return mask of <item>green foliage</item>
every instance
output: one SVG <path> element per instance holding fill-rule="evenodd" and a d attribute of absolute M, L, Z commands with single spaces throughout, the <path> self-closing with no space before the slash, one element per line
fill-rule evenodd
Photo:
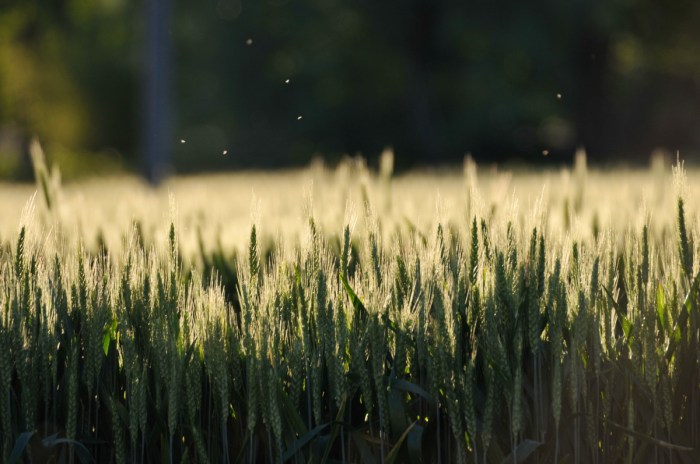
<path fill-rule="evenodd" d="M 600 3 L 548 2 L 544 14 L 516 0 L 485 8 L 462 2 L 411 0 L 402 5 L 308 0 L 257 2 L 230 0 L 219 2 L 173 2 L 168 30 L 171 39 L 174 136 L 170 142 L 177 170 L 217 170 L 233 166 L 303 164 L 317 151 L 334 157 L 359 151 L 375 158 L 388 142 L 396 149 L 396 167 L 435 161 L 455 161 L 466 149 L 492 157 L 504 153 L 539 162 L 543 148 L 555 155 L 572 152 L 577 144 L 583 144 L 604 161 L 612 154 L 645 155 L 661 141 L 676 147 L 697 149 L 692 128 L 697 126 L 697 87 L 692 85 L 700 65 L 695 45 L 700 39 L 696 22 L 700 8 L 695 1 L 661 6 L 651 0 Z M 24 146 L 34 133 L 45 141 L 54 160 L 60 160 L 66 176 L 117 166 L 115 150 L 137 167 L 140 85 L 148 32 L 142 2 L 69 0 L 48 3 L 35 0 L 5 0 L 0 21 L 0 137 L 11 141 L 0 145 L 0 173 L 20 176 Z M 382 171 L 387 175 L 393 171 L 387 157 Z M 575 195 L 571 205 L 575 210 L 580 200 Z"/>

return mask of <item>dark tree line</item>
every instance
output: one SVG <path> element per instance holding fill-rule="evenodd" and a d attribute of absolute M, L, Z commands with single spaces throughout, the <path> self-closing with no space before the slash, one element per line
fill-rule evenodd
<path fill-rule="evenodd" d="M 646 162 L 652 148 L 680 149 L 687 158 L 700 150 L 700 91 L 700 4 L 687 0 L 669 3 L 649 0 L 497 2 L 418 0 L 395 2 L 320 0 L 213 0 L 202 2 L 174 0 L 168 35 L 171 41 L 172 160 L 180 171 L 254 166 L 269 167 L 304 164 L 317 152 L 331 159 L 360 152 L 371 158 L 388 145 L 395 147 L 399 167 L 459 161 L 469 151 L 478 159 L 538 162 L 567 159 L 578 145 L 587 147 L 590 158 L 602 161 L 620 157 Z M 66 0 L 55 2 L 4 0 L 0 9 L 0 172 L 6 175 L 12 136 L 28 137 L 36 132 L 57 153 L 95 154 L 112 148 L 136 168 L 141 151 L 139 131 L 144 109 L 140 103 L 146 32 L 144 0 Z M 543 149 L 555 156 L 542 158 Z"/>

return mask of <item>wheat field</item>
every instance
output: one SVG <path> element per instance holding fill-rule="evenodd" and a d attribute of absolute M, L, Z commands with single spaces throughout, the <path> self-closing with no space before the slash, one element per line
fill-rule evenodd
<path fill-rule="evenodd" d="M 466 159 L 463 169 L 393 175 L 388 153 L 377 173 L 360 160 L 346 160 L 333 170 L 318 164 L 304 170 L 274 173 L 254 172 L 174 178 L 155 190 L 132 178 L 95 179 L 62 187 L 58 172 L 35 158 L 36 186 L 0 185 L 0 412 L 0 452 L 3 462 L 374 462 L 378 463 L 525 462 L 697 462 L 700 458 L 700 308 L 698 251 L 700 172 L 657 160 L 649 169 L 589 170 L 581 154 L 572 168 L 544 171 L 479 167 Z"/>

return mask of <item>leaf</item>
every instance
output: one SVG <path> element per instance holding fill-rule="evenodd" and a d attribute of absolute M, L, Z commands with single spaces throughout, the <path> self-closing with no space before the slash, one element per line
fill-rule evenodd
<path fill-rule="evenodd" d="M 72 446 L 74 451 L 78 457 L 80 461 L 84 463 L 91 462 L 92 458 L 87 448 L 83 444 L 76 440 L 65 438 L 57 438 L 57 435 L 54 435 L 47 437 L 42 440 L 42 443 L 45 447 L 49 448 L 60 445 L 65 444 Z"/>
<path fill-rule="evenodd" d="M 369 448 L 367 444 L 367 437 L 363 434 L 359 432 L 353 432 L 351 435 L 356 445 L 359 452 L 361 458 L 360 462 L 368 464 L 374 464 L 376 461 Z"/>
<path fill-rule="evenodd" d="M 537 448 L 544 443 L 536 441 L 530 439 L 526 439 L 519 443 L 516 447 L 507 457 L 502 460 L 502 464 L 507 464 L 511 463 L 515 460 L 517 463 L 521 463 L 525 461 Z"/>
<path fill-rule="evenodd" d="M 406 442 L 410 460 L 412 464 L 418 464 L 422 463 L 422 458 L 423 454 L 422 443 L 423 437 L 424 427 L 419 425 L 415 425 L 410 431 L 407 437 Z"/>
<path fill-rule="evenodd" d="M 698 272 L 693 280 L 690 290 L 688 292 L 684 301 L 684 305 L 689 315 L 693 309 L 697 309 L 695 306 L 695 301 L 694 297 L 696 292 L 697 292 L 700 285 L 700 272 Z"/>
<path fill-rule="evenodd" d="M 189 345 L 186 351 L 185 355 L 184 364 L 187 365 L 189 364 L 193 356 L 196 349 L 196 336 L 194 340 L 190 345 Z"/>
<path fill-rule="evenodd" d="M 670 334 L 672 330 L 671 328 L 667 305 L 665 296 L 662 285 L 658 284 L 656 292 L 656 307 L 659 327 L 668 334 Z"/>
<path fill-rule="evenodd" d="M 386 314 L 382 314 L 381 318 L 387 328 L 392 331 L 397 335 L 401 335 L 401 332 L 399 328 L 396 323 L 389 318 Z"/>
<path fill-rule="evenodd" d="M 342 401 L 335 418 L 331 432 L 327 442 L 325 450 L 322 458 L 320 463 L 326 463 L 328 459 L 339 430 L 340 426 L 344 424 L 342 421 L 345 411 L 347 400 L 347 396 L 343 395 Z"/>
<path fill-rule="evenodd" d="M 693 448 L 675 444 L 658 439 L 633 430 L 609 420 L 603 419 L 606 422 L 618 429 L 634 437 L 648 442 L 654 445 L 662 447 L 673 450 L 682 451 L 693 451 Z"/>
<path fill-rule="evenodd" d="M 302 436 L 307 434 L 308 430 L 296 407 L 294 405 L 280 385 L 278 388 L 278 392 L 287 421 L 292 428 L 294 433 L 298 436 Z"/>
<path fill-rule="evenodd" d="M 282 459 L 283 463 L 287 461 L 293 457 L 305 446 L 310 442 L 326 428 L 331 424 L 326 423 L 318 426 L 308 432 L 304 435 L 297 439 L 284 453 Z"/>
<path fill-rule="evenodd" d="M 397 431 L 406 429 L 407 420 L 404 402 L 402 398 L 405 394 L 402 395 L 397 388 L 391 388 L 388 395 L 388 402 L 389 416 L 391 425 L 391 429 Z"/>
<path fill-rule="evenodd" d="M 621 316 L 622 322 L 622 326 L 625 337 L 627 340 L 631 340 L 630 335 L 632 324 L 629 319 L 625 316 Z"/>
<path fill-rule="evenodd" d="M 676 333 L 680 334 L 686 326 L 689 315 L 691 311 L 695 306 L 693 299 L 700 285 L 700 272 L 698 272 L 693 280 L 691 287 L 686 296 L 683 305 L 686 309 L 686 311 L 680 311 L 678 318 L 674 327 L 674 334 Z M 666 359 L 670 361 L 677 345 L 681 337 L 674 336 L 670 341 L 666 354 Z"/>
<path fill-rule="evenodd" d="M 369 313 L 364 305 L 349 284 L 347 279 L 343 274 L 339 274 L 341 280 L 351 302 L 356 311 L 364 318 L 368 318 Z"/>
<path fill-rule="evenodd" d="M 11 453 L 9 457 L 8 464 L 13 464 L 18 463 L 24 451 L 33 435 L 37 432 L 33 431 L 27 431 L 20 434 L 16 441 Z"/>
<path fill-rule="evenodd" d="M 102 346 L 103 344 L 103 351 L 106 357 L 107 356 L 108 356 L 110 341 L 111 343 L 111 338 L 109 334 L 110 333 L 105 333 L 103 337 Z"/>
<path fill-rule="evenodd" d="M 386 457 L 385 462 L 387 464 L 392 464 L 396 459 L 403 443 L 406 439 L 410 431 L 414 426 L 417 422 L 412 422 L 408 427 L 402 434 L 389 453 Z"/>
<path fill-rule="evenodd" d="M 422 397 L 428 401 L 429 403 L 434 404 L 435 400 L 428 392 L 416 384 L 403 379 L 396 379 L 391 382 L 391 387 L 399 389 Z"/>
<path fill-rule="evenodd" d="M 116 339 L 117 322 L 115 318 L 111 324 L 105 326 L 103 330 L 103 336 L 102 343 L 103 349 L 105 356 L 108 356 L 109 347 L 112 339 Z"/>
<path fill-rule="evenodd" d="M 614 298 L 610 291 L 604 286 L 602 286 L 603 290 L 605 291 L 609 298 L 615 310 L 617 315 L 621 322 L 621 324 L 627 344 L 630 345 L 632 340 L 632 325 L 630 321 L 624 312 L 620 308 L 618 302 Z"/>

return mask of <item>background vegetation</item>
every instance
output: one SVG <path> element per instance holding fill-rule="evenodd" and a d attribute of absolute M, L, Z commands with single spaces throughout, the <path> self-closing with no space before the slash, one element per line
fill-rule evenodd
<path fill-rule="evenodd" d="M 174 1 L 169 30 L 172 43 L 173 151 L 175 168 L 180 171 L 224 169 L 243 166 L 274 167 L 305 164 L 315 152 L 337 160 L 340 154 L 361 152 L 373 160 L 386 145 L 395 147 L 397 169 L 423 164 L 458 162 L 469 151 L 479 160 L 517 160 L 559 163 L 579 146 L 586 146 L 591 162 L 625 158 L 646 161 L 653 148 L 680 149 L 686 159 L 693 157 L 700 146 L 696 128 L 700 122 L 700 56 L 698 52 L 700 5 L 688 0 L 662 4 L 649 0 L 618 0 L 602 2 L 506 1 L 497 4 L 419 0 L 390 3 L 313 0 L 210 0 L 203 2 Z M 32 0 L 5 0 L 0 7 L 0 171 L 6 176 L 29 175 L 31 169 L 16 158 L 28 145 L 29 136 L 37 134 L 69 177 L 76 170 L 115 169 L 111 159 L 138 170 L 139 134 L 143 113 L 140 102 L 146 30 L 143 1 L 105 0 L 70 0 L 48 3 Z"/>

